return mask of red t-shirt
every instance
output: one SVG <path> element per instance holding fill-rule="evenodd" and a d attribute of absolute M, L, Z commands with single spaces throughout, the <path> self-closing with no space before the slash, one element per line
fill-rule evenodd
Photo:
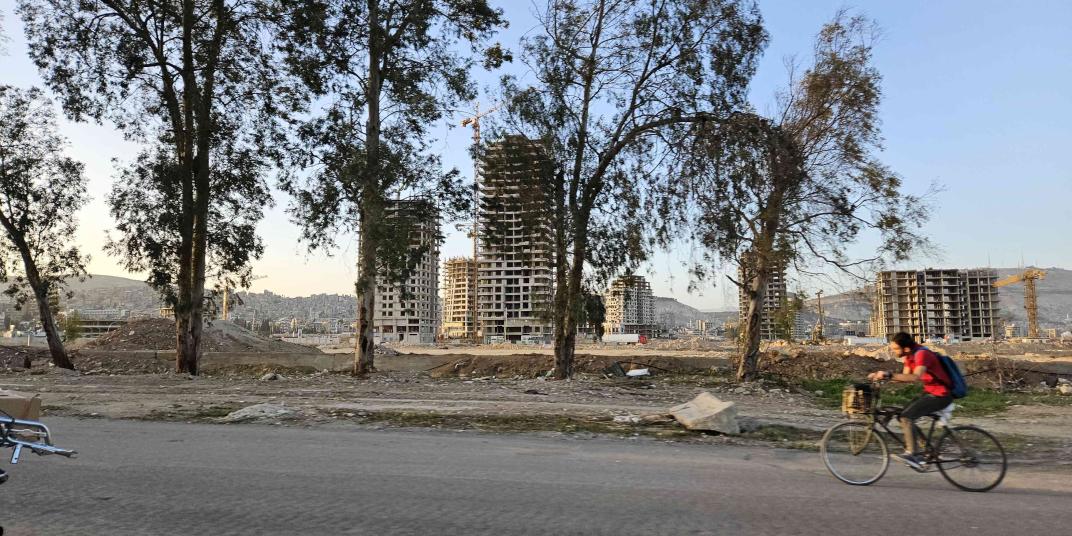
<path fill-rule="evenodd" d="M 948 386 L 951 382 L 949 377 L 937 356 L 931 351 L 923 347 L 917 347 L 913 354 L 904 358 L 904 364 L 908 366 L 910 373 L 914 372 L 915 368 L 923 365 L 927 370 L 922 376 L 924 387 L 924 392 L 939 397 L 949 396 L 950 392 Z"/>

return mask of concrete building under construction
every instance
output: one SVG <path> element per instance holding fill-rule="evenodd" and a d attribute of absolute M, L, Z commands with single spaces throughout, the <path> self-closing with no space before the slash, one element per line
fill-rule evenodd
<path fill-rule="evenodd" d="M 478 182 L 478 211 L 477 294 L 478 328 L 484 342 L 548 342 L 552 336 L 550 309 L 553 296 L 553 230 L 549 213 L 554 201 L 548 190 L 547 174 L 551 171 L 550 161 L 537 143 L 520 136 L 510 136 L 487 146 L 479 161 Z"/>
<path fill-rule="evenodd" d="M 652 337 L 656 329 L 654 297 L 649 283 L 643 276 L 635 275 L 626 275 L 616 279 L 604 294 L 605 319 L 604 326 L 605 333 L 638 334 Z"/>
<path fill-rule="evenodd" d="M 393 284 L 381 278 L 377 282 L 373 320 L 374 341 L 379 342 L 397 342 L 427 344 L 435 343 L 439 319 L 437 312 L 439 270 L 439 247 L 440 237 L 438 213 L 431 202 L 424 200 L 391 201 L 386 211 L 386 221 L 398 223 L 409 236 L 409 250 L 422 250 L 418 261 L 407 279 L 401 284 Z"/>
<path fill-rule="evenodd" d="M 766 285 L 766 290 L 761 310 L 759 328 L 761 340 L 775 340 L 780 339 L 787 335 L 782 333 L 783 329 L 778 326 L 777 313 L 785 307 L 789 299 L 784 268 L 774 268 L 771 273 Z M 747 324 L 748 302 L 748 297 L 744 288 L 739 288 L 739 316 L 742 328 Z M 746 285 L 749 277 L 744 268 L 739 266 L 738 271 L 739 282 Z M 786 329 L 792 330 L 793 320 L 791 319 Z"/>
<path fill-rule="evenodd" d="M 440 330 L 442 337 L 450 339 L 470 339 L 474 337 L 474 320 L 472 307 L 475 300 L 473 281 L 475 266 L 473 259 L 468 257 L 453 257 L 445 261 L 443 265 L 443 286 L 442 319 Z"/>
<path fill-rule="evenodd" d="M 871 332 L 873 336 L 888 338 L 901 331 L 911 334 L 919 341 L 938 339 L 949 340 L 966 340 L 994 338 L 998 333 L 998 294 L 993 285 L 997 278 L 996 271 L 991 269 L 925 269 L 927 270 L 885 271 L 878 274 Z"/>

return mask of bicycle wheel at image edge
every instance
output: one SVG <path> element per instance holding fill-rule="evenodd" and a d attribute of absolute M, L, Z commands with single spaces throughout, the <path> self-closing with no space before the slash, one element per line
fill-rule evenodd
<path fill-rule="evenodd" d="M 869 485 L 879 480 L 885 473 L 889 465 L 888 448 L 883 438 L 871 429 L 871 425 L 865 422 L 849 421 L 834 426 L 825 433 L 820 443 L 820 454 L 826 467 L 836 478 L 850 485 Z"/>
<path fill-rule="evenodd" d="M 958 488 L 966 491 L 981 492 L 989 491 L 1002 482 L 1007 469 L 1006 455 L 998 440 L 989 433 L 975 426 L 957 426 L 946 430 L 939 441 L 936 448 L 938 453 L 938 469 L 945 479 Z"/>

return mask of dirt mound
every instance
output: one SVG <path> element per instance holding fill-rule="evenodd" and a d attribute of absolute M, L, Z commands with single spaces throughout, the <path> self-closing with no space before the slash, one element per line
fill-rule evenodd
<path fill-rule="evenodd" d="M 820 380 L 850 378 L 863 379 L 871 372 L 878 370 L 900 371 L 900 365 L 896 362 L 858 354 L 822 352 L 810 353 L 799 351 L 791 355 L 771 351 L 762 355 L 758 366 L 762 372 L 794 380 Z"/>
<path fill-rule="evenodd" d="M 133 321 L 116 330 L 84 344 L 84 348 L 90 350 L 124 351 L 143 350 L 174 350 L 176 342 L 175 335 L 175 323 L 172 319 L 154 318 Z M 254 352 L 312 354 L 321 353 L 315 348 L 276 340 L 263 337 L 227 321 L 213 321 L 205 326 L 202 342 L 203 352 Z"/>

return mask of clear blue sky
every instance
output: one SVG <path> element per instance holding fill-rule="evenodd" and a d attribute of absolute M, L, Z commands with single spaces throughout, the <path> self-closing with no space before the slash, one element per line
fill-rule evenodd
<path fill-rule="evenodd" d="M 821 0 L 760 2 L 771 40 L 752 88 L 753 103 L 762 111 L 786 78 L 782 59 L 791 54 L 806 60 L 815 32 L 842 6 L 875 18 L 885 31 L 875 50 L 875 63 L 884 78 L 881 114 L 886 145 L 883 159 L 905 178 L 905 190 L 922 194 L 933 181 L 945 187 L 935 200 L 937 208 L 925 230 L 940 247 L 941 260 L 923 259 L 909 265 L 1013 267 L 1021 263 L 1072 268 L 1072 172 L 1067 155 L 1072 143 L 1072 45 L 1068 25 L 1072 18 L 1072 2 L 924 1 L 849 3 Z M 352 238 L 332 258 L 322 254 L 307 255 L 297 241 L 298 231 L 283 212 L 287 199 L 277 194 L 277 205 L 259 227 L 267 246 L 266 256 L 255 265 L 255 273 L 269 276 L 254 287 L 292 295 L 352 291 L 355 247 Z M 78 243 L 94 257 L 89 269 L 94 273 L 129 276 L 100 250 L 106 231 L 114 226 L 103 203 L 113 177 L 112 158 L 129 159 L 136 150 L 109 126 L 63 124 L 63 130 L 72 142 L 71 154 L 86 163 L 94 202 L 82 212 Z M 657 295 L 670 295 L 702 309 L 720 309 L 735 303 L 735 293 L 723 286 L 687 295 L 687 278 L 679 263 L 689 253 L 659 254 L 647 271 Z M 6 56 L 0 56 L 0 82 L 24 86 L 41 84 L 39 76 L 27 57 L 21 25 L 13 13 L 13 0 L 0 0 L 9 42 Z M 455 126 L 460 117 L 445 121 L 436 145 L 446 164 L 471 175 L 470 133 Z M 511 49 L 534 24 L 529 1 L 502 2 L 512 26 L 498 38 Z M 471 245 L 460 233 L 450 232 L 442 256 L 468 255 Z M 499 73 L 475 73 L 482 86 L 491 85 Z"/>

